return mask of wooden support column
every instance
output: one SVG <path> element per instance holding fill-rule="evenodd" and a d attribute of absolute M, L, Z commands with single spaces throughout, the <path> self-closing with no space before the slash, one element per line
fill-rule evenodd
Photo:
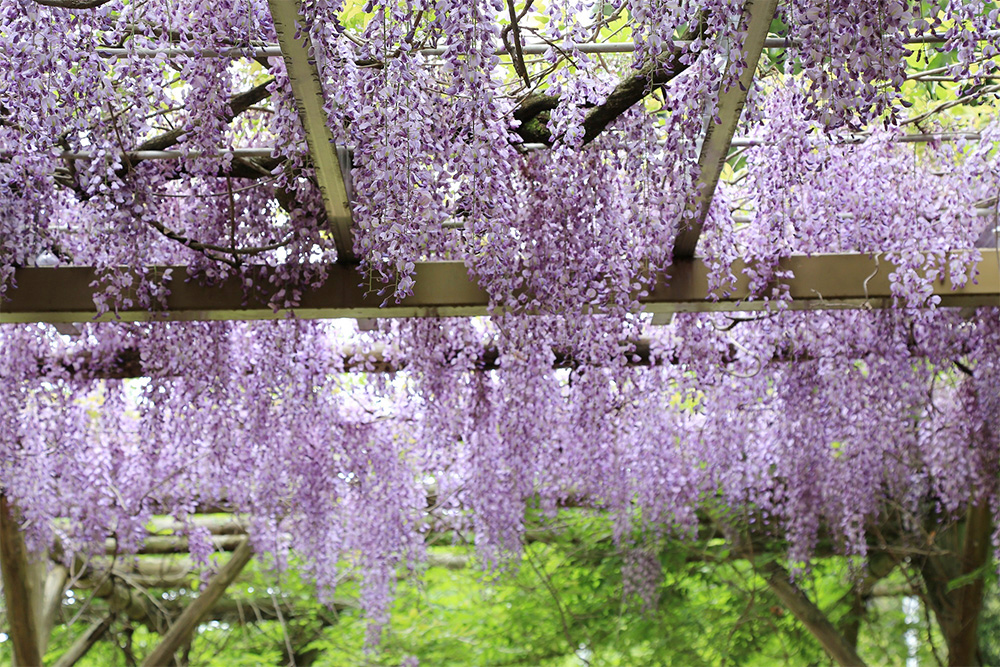
<path fill-rule="evenodd" d="M 42 664 L 35 606 L 40 593 L 39 588 L 40 584 L 32 575 L 25 543 L 16 521 L 16 510 L 9 502 L 5 493 L 0 493 L 0 560 L 10 637 L 13 648 L 13 664 L 17 667 L 37 667 Z"/>
<path fill-rule="evenodd" d="M 793 584 L 789 573 L 785 568 L 773 561 L 761 567 L 769 588 L 789 610 L 810 632 L 837 663 L 843 667 L 863 667 L 865 664 L 858 655 L 854 647 L 801 589 Z"/>
<path fill-rule="evenodd" d="M 176 651 L 191 639 L 201 619 L 214 605 L 251 559 L 253 554 L 249 541 L 244 541 L 236 550 L 230 559 L 212 579 L 201 594 L 191 602 L 181 615 L 171 626 L 158 645 L 153 649 L 142 663 L 142 667 L 159 667 L 170 664 Z"/>
<path fill-rule="evenodd" d="M 299 0 L 268 0 L 294 97 L 296 101 L 311 156 L 338 254 L 338 262 L 347 263 L 357 261 L 353 249 L 352 222 L 348 186 L 350 159 L 346 149 L 338 152 L 327 124 L 327 115 L 323 109 L 325 100 L 309 34 L 302 20 Z"/>
<path fill-rule="evenodd" d="M 742 112 L 777 5 L 777 0 L 747 0 L 743 12 L 749 16 L 743 51 L 746 66 L 738 78 L 739 83 L 720 93 L 717 116 L 721 122 L 716 124 L 713 119 L 709 120 L 699 158 L 700 175 L 696 187 L 695 199 L 684 215 L 674 248 L 674 258 L 693 258 L 701 231 L 727 158 L 732 140 Z M 730 62 L 728 71 L 735 67 L 735 63 Z"/>

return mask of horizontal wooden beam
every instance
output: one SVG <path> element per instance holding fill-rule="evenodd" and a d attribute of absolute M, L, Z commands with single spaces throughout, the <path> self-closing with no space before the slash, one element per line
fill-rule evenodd
<path fill-rule="evenodd" d="M 383 308 L 384 297 L 359 284 L 363 279 L 353 266 L 332 265 L 327 280 L 315 289 L 303 291 L 299 308 L 274 311 L 261 296 L 246 293 L 243 277 L 235 276 L 217 285 L 203 285 L 183 267 L 172 267 L 166 311 L 151 312 L 135 304 L 97 318 L 92 283 L 99 282 L 96 270 L 88 267 L 21 268 L 14 271 L 15 286 L 8 289 L 7 300 L 0 304 L 0 323 L 25 322 L 82 322 L 96 319 L 134 321 L 249 320 L 286 318 L 291 312 L 300 319 L 480 316 L 489 314 L 489 297 L 471 278 L 461 262 L 429 262 L 417 264 L 414 293 L 397 304 L 391 298 Z M 795 255 L 782 260 L 778 268 L 794 276 L 780 281 L 792 298 L 790 309 L 837 309 L 866 307 L 879 308 L 893 306 L 890 276 L 896 268 L 888 261 L 862 254 Z M 770 303 L 752 296 L 743 261 L 732 266 L 737 282 L 726 295 L 709 290 L 709 267 L 701 259 L 679 259 L 648 295 L 639 299 L 648 313 L 765 310 Z M 933 292 L 945 307 L 1000 306 L 1000 251 L 983 248 L 976 281 L 956 289 L 948 278 L 934 282 Z M 276 270 L 267 268 L 256 279 L 266 285 Z M 163 275 L 167 267 L 153 267 L 152 275 Z"/>

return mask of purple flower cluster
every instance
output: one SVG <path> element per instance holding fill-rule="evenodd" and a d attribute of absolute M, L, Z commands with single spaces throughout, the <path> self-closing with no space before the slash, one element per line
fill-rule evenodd
<path fill-rule="evenodd" d="M 710 265 L 712 287 L 730 287 L 733 262 L 744 261 L 756 295 L 783 304 L 778 262 L 793 253 L 862 252 L 892 260 L 897 309 L 805 313 L 774 307 L 755 316 L 679 313 L 669 326 L 652 327 L 639 302 L 672 264 L 677 229 L 691 222 L 701 140 L 743 63 L 744 2 L 621 2 L 637 48 L 634 56 L 588 54 L 579 44 L 611 30 L 587 3 L 569 0 L 524 13 L 514 34 L 506 5 L 496 0 L 369 1 L 361 10 L 334 0 L 310 0 L 302 4 L 334 141 L 353 149 L 354 239 L 367 285 L 391 300 L 411 294 L 418 261 L 461 260 L 491 298 L 491 318 L 381 322 L 372 332 L 339 322 L 88 323 L 71 339 L 44 325 L 0 325 L 0 487 L 19 505 L 31 548 L 43 550 L 59 540 L 67 556 L 99 550 L 112 534 L 123 552 L 139 549 L 151 516 L 170 513 L 190 525 L 192 554 L 205 560 L 211 544 L 188 519 L 201 506 L 222 503 L 247 516 L 254 547 L 284 564 L 293 549 L 328 600 L 348 567 L 359 569 L 374 642 L 386 621 L 396 569 L 420 562 L 428 531 L 473 538 L 490 568 L 519 552 L 528 506 L 551 512 L 567 504 L 608 511 L 626 557 L 628 590 L 646 596 L 659 569 L 650 545 L 659 537 L 691 535 L 707 513 L 734 535 L 747 528 L 787 539 L 792 560 L 806 561 L 824 537 L 852 556 L 868 553 L 867 528 L 892 511 L 915 529 L 926 519 L 953 516 L 973 502 L 998 507 L 1000 311 L 936 309 L 930 286 L 941 276 L 973 280 L 974 246 L 997 221 L 979 214 L 1000 188 L 1000 122 L 983 123 L 977 140 L 911 145 L 900 125 L 908 36 L 939 29 L 959 73 L 995 53 L 981 38 L 999 26 L 991 2 L 946 2 L 947 30 L 906 1 L 787 3 L 780 17 L 795 45 L 784 52 L 786 68 L 755 83 L 741 132 L 756 138 L 739 159 L 740 176 L 721 184 L 707 215 L 697 254 Z M 284 62 L 251 51 L 277 39 L 265 1 L 148 3 L 76 13 L 0 0 L 0 297 L 18 267 L 35 264 L 93 265 L 103 270 L 94 298 L 107 311 L 134 299 L 156 309 L 164 295 L 141 273 L 152 264 L 188 264 L 207 282 L 236 273 L 278 307 L 291 306 L 337 257 Z M 636 77 L 649 75 L 648 95 L 593 132 L 593 118 Z M 498 46 L 518 40 L 547 46 L 514 68 Z M 278 267 L 276 284 L 258 284 L 262 266 Z M 235 149 L 271 147 L 271 156 L 242 157 Z M 171 149 L 182 158 L 158 161 L 145 152 Z M 957 129 L 929 119 L 920 131 Z M 139 379 L 116 379 L 127 364 Z"/>

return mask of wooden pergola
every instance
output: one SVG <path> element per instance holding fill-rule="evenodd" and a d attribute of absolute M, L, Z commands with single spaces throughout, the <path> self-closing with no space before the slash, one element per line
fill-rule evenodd
<path fill-rule="evenodd" d="M 426 262 L 417 264 L 413 294 L 398 303 L 388 302 L 359 284 L 353 243 L 349 152 L 335 147 L 323 110 L 323 92 L 307 31 L 295 38 L 300 20 L 298 0 L 268 0 L 299 112 L 340 261 L 330 268 L 325 284 L 314 290 L 304 290 L 300 305 L 286 312 L 246 293 L 238 277 L 217 284 L 203 285 L 183 267 L 147 267 L 147 275 L 166 277 L 171 292 L 164 310 L 151 312 L 135 304 L 98 317 L 91 285 L 101 282 L 97 271 L 90 267 L 24 268 L 15 271 L 15 284 L 0 307 L 0 322 L 35 322 L 68 323 L 94 320 L 155 321 L 279 319 L 292 313 L 302 319 L 487 316 L 490 303 L 488 295 L 469 277 L 467 268 L 462 262 Z M 661 277 L 651 294 L 638 300 L 649 313 L 757 310 L 768 307 L 769 301 L 758 299 L 751 293 L 743 262 L 730 267 L 738 282 L 724 294 L 711 292 L 708 282 L 709 266 L 695 255 L 701 231 L 728 156 L 759 58 L 766 42 L 778 0 L 746 0 L 746 10 L 750 15 L 743 50 L 746 62 L 737 84 L 720 94 L 716 123 L 706 119 L 701 145 L 697 193 L 676 239 L 671 274 Z M 889 275 L 896 269 L 877 252 L 865 254 L 794 255 L 783 260 L 778 267 L 794 276 L 781 284 L 787 287 L 791 309 L 882 308 L 893 304 Z M 957 288 L 946 275 L 933 285 L 943 307 L 971 307 L 1000 305 L 1000 264 L 996 248 L 989 248 L 985 238 L 975 279 Z M 266 282 L 274 270 L 264 269 L 259 279 Z"/>
<path fill-rule="evenodd" d="M 467 267 L 461 262 L 426 262 L 417 265 L 413 293 L 398 303 L 381 304 L 384 298 L 361 286 L 353 248 L 349 152 L 335 146 L 323 111 L 323 94 L 307 31 L 298 36 L 300 0 L 269 0 L 282 55 L 288 72 L 341 264 L 329 267 L 327 280 L 315 290 L 304 290 L 298 307 L 285 311 L 247 293 L 237 276 L 208 286 L 184 267 L 149 267 L 147 273 L 170 283 L 165 309 L 153 311 L 134 305 L 98 317 L 91 285 L 101 280 L 94 267 L 19 268 L 0 308 L 0 323 L 71 323 L 95 320 L 160 321 L 280 319 L 291 315 L 304 319 L 486 316 L 490 312 L 490 296 L 470 278 Z M 694 252 L 730 150 L 752 78 L 765 43 L 786 42 L 767 38 L 778 0 L 746 0 L 750 18 L 743 50 L 746 65 L 737 84 L 720 95 L 717 124 L 706 118 L 699 161 L 700 175 L 688 220 L 677 236 L 670 276 L 661 276 L 653 290 L 638 301 L 661 322 L 673 312 L 739 311 L 768 309 L 768 302 L 754 296 L 741 263 L 730 268 L 738 281 L 728 293 L 713 293 L 709 287 L 709 265 Z M 18 665 L 40 664 L 69 573 L 60 566 L 48 572 L 31 563 L 5 497 L 0 496 L 0 557 L 11 637 Z M 884 308 L 895 304 L 889 276 L 896 268 L 879 253 L 795 255 L 782 260 L 779 268 L 794 276 L 781 281 L 791 299 L 786 305 L 792 309 Z M 143 665 L 165 664 L 179 647 L 193 635 L 198 623 L 253 556 L 246 536 L 236 533 L 218 534 L 218 547 L 233 554 L 199 596 L 175 620 Z M 948 276 L 934 283 L 934 292 L 943 307 L 970 308 L 1000 305 L 1000 250 L 983 246 L 975 280 L 956 286 Z M 814 602 L 787 581 L 787 573 L 773 571 L 769 580 L 776 593 L 806 625 L 819 623 Z M 110 617 L 97 621 L 56 665 L 71 666 L 109 629 Z M 978 543 L 965 545 L 963 568 L 970 572 L 985 563 L 988 549 Z M 839 644 L 834 637 L 826 647 L 844 665 L 858 658 L 852 647 Z M 835 633 L 818 628 L 819 636 L 835 637 Z M 269 269 L 262 269 L 261 279 L 267 281 Z"/>

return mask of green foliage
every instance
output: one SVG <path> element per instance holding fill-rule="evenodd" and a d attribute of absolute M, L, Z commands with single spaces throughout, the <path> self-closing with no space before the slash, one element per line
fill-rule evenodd
<path fill-rule="evenodd" d="M 982 665 L 1000 665 L 1000 585 L 995 575 L 989 582 L 984 595 L 984 607 L 981 615 L 978 633 L 982 661 Z"/>
<path fill-rule="evenodd" d="M 317 601 L 315 589 L 294 563 L 283 572 L 256 561 L 230 589 L 229 598 L 241 601 L 238 614 L 218 612 L 204 621 L 187 655 L 189 664 L 216 667 L 289 664 L 290 653 L 299 667 L 364 667 L 409 665 L 414 657 L 424 666 L 653 667 L 669 665 L 832 665 L 816 639 L 775 598 L 756 568 L 775 556 L 731 560 L 731 544 L 720 536 L 700 541 L 661 538 L 656 544 L 660 570 L 656 608 L 646 608 L 639 599 L 622 599 L 624 553 L 613 545 L 610 518 L 570 509 L 549 520 L 533 515 L 525 552 L 502 570 L 488 575 L 474 561 L 468 546 L 438 546 L 430 549 L 437 562 L 450 565 L 402 575 L 390 620 L 378 648 L 365 650 L 367 620 L 352 602 L 358 594 L 358 581 L 347 573 L 336 593 L 336 604 L 329 608 Z M 861 614 L 858 651 L 869 665 L 902 665 L 911 657 L 926 665 L 947 659 L 944 641 L 931 615 L 922 606 L 906 615 L 903 600 L 915 583 L 899 567 L 876 585 Z M 855 617 L 852 588 L 861 565 L 843 558 L 820 559 L 795 581 L 837 627 L 845 628 Z M 79 665 L 103 667 L 138 664 L 159 638 L 142 625 L 119 618 L 109 635 Z M 995 576 L 987 575 L 988 589 L 980 633 L 986 664 L 1000 664 L 1000 607 Z M 75 625 L 56 627 L 46 660 L 51 664 L 94 619 L 81 618 Z M 92 601 L 95 613 L 103 613 L 101 600 Z"/>

